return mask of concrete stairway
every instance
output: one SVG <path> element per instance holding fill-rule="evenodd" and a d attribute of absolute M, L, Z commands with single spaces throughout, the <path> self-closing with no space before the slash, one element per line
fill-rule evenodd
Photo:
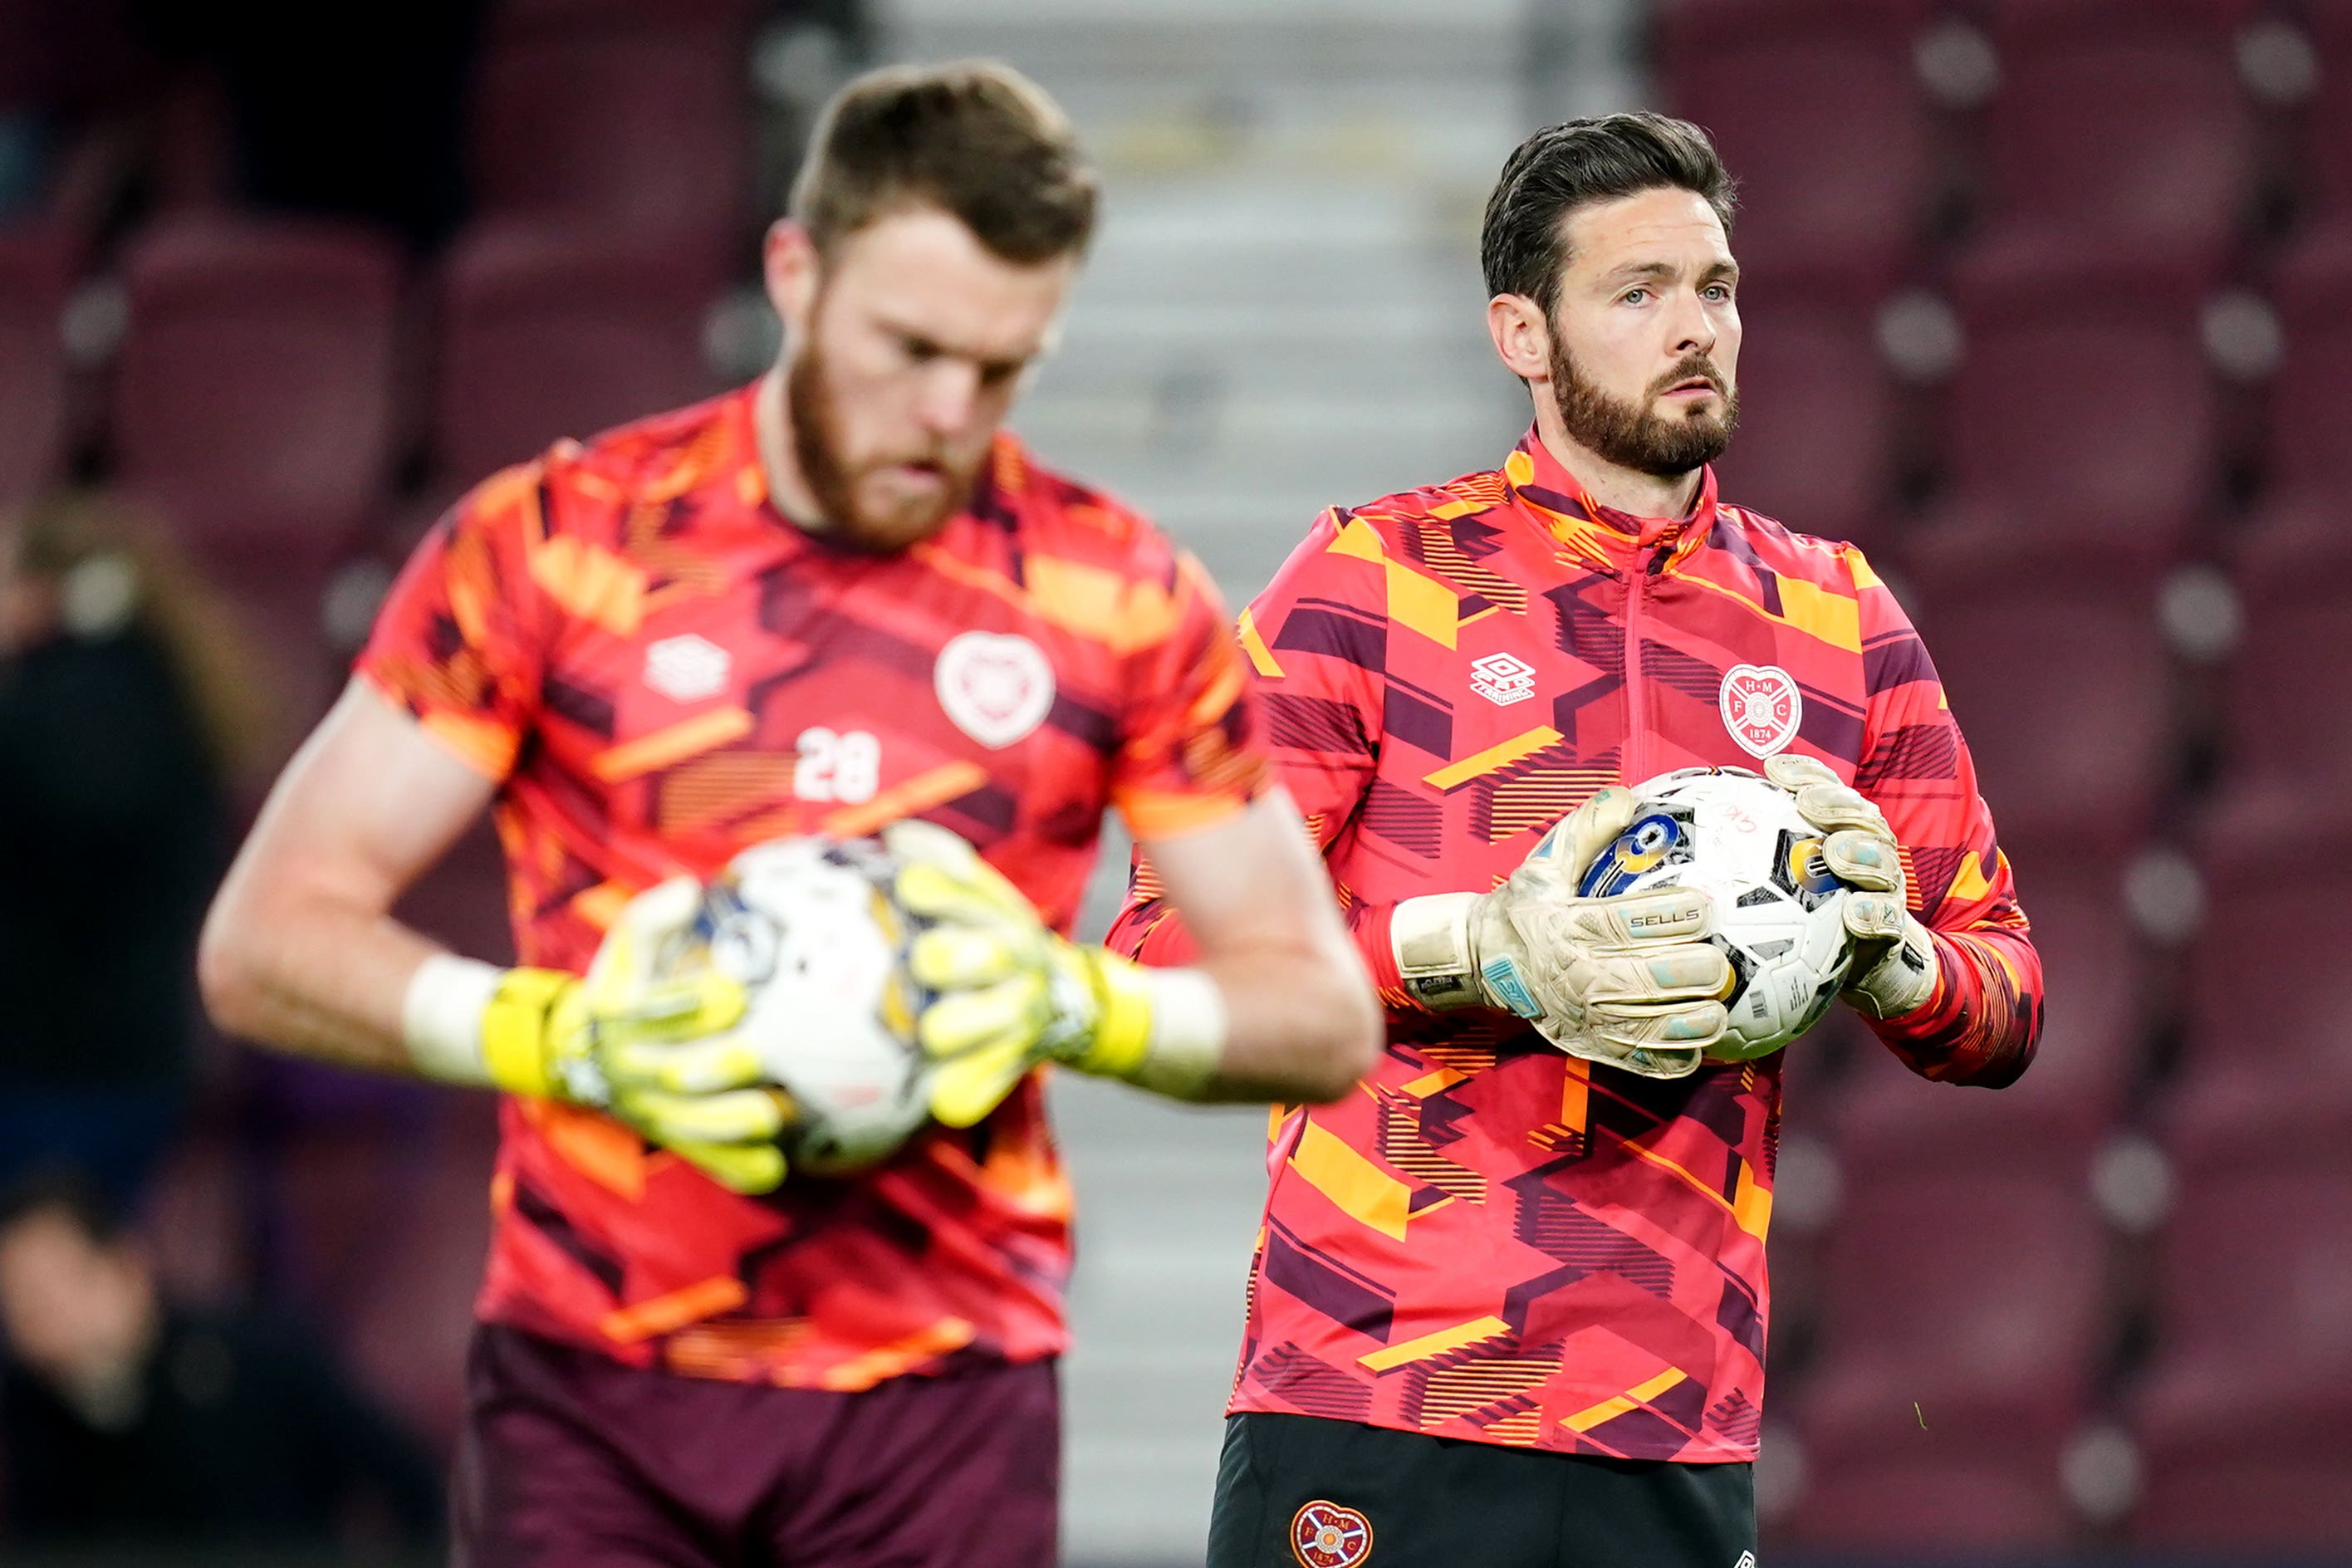
<path fill-rule="evenodd" d="M 885 13 L 893 54 L 911 59 L 995 55 L 1036 76 L 1075 116 L 1107 178 L 1106 220 L 1060 348 L 1016 411 L 1014 425 L 1052 462 L 1139 503 L 1205 560 L 1236 608 L 1263 585 L 1322 509 L 1496 464 L 1525 426 L 1528 405 L 1486 342 L 1475 237 L 1485 195 L 1507 152 L 1542 116 L 1613 106 L 1626 96 L 1617 45 L 1629 0 L 899 0 Z M 1190 1110 L 1066 1074 L 1055 1100 L 1080 1194 L 1080 1257 L 1073 1300 L 1078 1348 L 1066 1364 L 1066 1552 L 1076 1563 L 1199 1561 L 1240 1322 L 1244 1279 L 1265 1189 L 1263 1110 Z M 1100 934 L 1124 882 L 1124 845 L 1108 842 L 1082 934 Z M 1538 58 L 1570 67 L 1530 80 Z"/>

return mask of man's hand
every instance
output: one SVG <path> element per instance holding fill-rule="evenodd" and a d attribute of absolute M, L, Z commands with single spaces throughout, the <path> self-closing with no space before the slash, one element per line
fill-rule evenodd
<path fill-rule="evenodd" d="M 658 976 L 657 961 L 666 945 L 685 932 L 694 919 L 701 890 L 692 878 L 677 878 L 640 894 L 623 908 L 583 979 L 541 968 L 506 970 L 482 1018 L 483 1058 L 493 1083 L 509 1092 L 558 1099 L 603 1110 L 740 1193 L 770 1192 L 784 1179 L 785 1163 L 777 1142 L 789 1120 L 790 1103 L 780 1089 L 761 1085 L 762 1068 L 750 1041 L 728 1032 L 745 1011 L 741 986 L 707 968 L 670 979 Z"/>
<path fill-rule="evenodd" d="M 1613 787 L 1601 791 L 1549 832 L 1503 885 L 1486 894 L 1440 895 L 1405 900 L 1394 912 L 1391 930 L 1399 967 L 1407 989 L 1433 1009 L 1484 1005 L 1527 1017 L 1556 1046 L 1571 1055 L 1662 1079 L 1687 1076 L 1728 1025 L 1722 1002 L 1735 978 L 1724 954 L 1703 941 L 1714 925 L 1713 903 L 1702 890 L 1669 888 L 1595 900 L 1577 897 L 1576 885 L 1584 868 L 1630 825 L 1635 811 L 1632 792 Z"/>
<path fill-rule="evenodd" d="M 935 1060 L 931 1111 L 949 1126 L 970 1127 L 987 1116 L 1039 1061 L 1056 1060 L 1104 1077 L 1136 1078 L 1152 1053 L 1153 997 L 1142 970 L 1100 948 L 1077 946 L 1047 929 L 1025 896 L 960 837 L 929 824 L 906 820 L 884 829 L 885 843 L 906 863 L 894 890 L 901 905 L 930 924 L 910 947 L 909 970 L 920 984 L 940 993 L 918 1020 L 919 1043 Z"/>
<path fill-rule="evenodd" d="M 1855 889 L 1843 901 L 1843 921 L 1855 959 L 1844 994 L 1853 1005 L 1881 1019 L 1910 1014 L 1931 999 L 1938 975 L 1938 958 L 1927 929 L 1907 909 L 1906 879 L 1895 837 L 1881 811 L 1816 758 L 1783 753 L 1766 760 L 1764 772 L 1770 782 L 1795 794 L 1799 813 L 1823 836 L 1823 858 L 1831 872 Z"/>

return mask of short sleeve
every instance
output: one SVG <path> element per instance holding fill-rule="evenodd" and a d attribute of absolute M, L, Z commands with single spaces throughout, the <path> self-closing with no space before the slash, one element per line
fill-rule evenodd
<path fill-rule="evenodd" d="M 1260 745 L 1255 703 L 1236 639 L 1216 589 L 1196 560 L 1181 551 L 1175 557 L 1162 614 L 1152 617 L 1165 629 L 1129 657 L 1127 704 L 1110 782 L 1110 798 L 1135 838 L 1146 841 L 1181 835 L 1213 826 L 1240 811 L 1268 786 L 1270 773 Z"/>
<path fill-rule="evenodd" d="M 543 647 L 544 604 L 530 574 L 530 545 L 541 531 L 542 469 L 531 465 L 504 471 L 481 484 L 449 510 L 414 552 L 394 584 L 355 664 L 358 676 L 415 716 L 425 732 L 486 777 L 502 781 L 510 772 L 537 706 Z"/>

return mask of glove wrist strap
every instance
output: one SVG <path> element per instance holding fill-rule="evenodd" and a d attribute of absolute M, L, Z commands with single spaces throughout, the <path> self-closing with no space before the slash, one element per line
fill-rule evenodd
<path fill-rule="evenodd" d="M 1222 1061 L 1227 1022 L 1222 992 L 1209 976 L 1196 970 L 1150 970 L 1099 950 L 1082 950 L 1094 984 L 1098 1010 L 1097 1026 L 1087 1045 L 1070 1064 L 1088 1073 L 1125 1079 L 1153 1091 L 1177 1098 L 1194 1098 L 1212 1081 Z"/>
<path fill-rule="evenodd" d="M 1447 1011 L 1486 1005 L 1471 935 L 1472 915 L 1480 896 L 1470 892 L 1425 896 L 1405 900 L 1395 905 L 1391 921 L 1391 947 L 1403 990 L 1419 1005 L 1433 1011 Z"/>
<path fill-rule="evenodd" d="M 469 1087 L 492 1087 L 493 1081 L 485 1057 L 484 1020 L 507 973 L 493 965 L 446 952 L 430 954 L 412 975 L 403 997 L 402 1038 L 413 1066 L 425 1079 Z"/>
<path fill-rule="evenodd" d="M 549 1043 L 555 1013 L 576 991 L 578 980 L 559 971 L 518 967 L 500 972 L 499 984 L 481 1016 L 482 1060 L 490 1084 L 509 1093 L 539 1098 L 565 1097 L 552 1072 Z"/>

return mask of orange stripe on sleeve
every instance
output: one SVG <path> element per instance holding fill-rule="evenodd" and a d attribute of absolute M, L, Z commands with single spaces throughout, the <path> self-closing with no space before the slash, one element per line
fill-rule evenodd
<path fill-rule="evenodd" d="M 621 783 L 666 767 L 704 751 L 710 750 L 749 734 L 754 726 L 751 714 L 741 708 L 723 708 L 711 710 L 600 753 L 590 765 L 599 778 L 607 783 Z"/>

